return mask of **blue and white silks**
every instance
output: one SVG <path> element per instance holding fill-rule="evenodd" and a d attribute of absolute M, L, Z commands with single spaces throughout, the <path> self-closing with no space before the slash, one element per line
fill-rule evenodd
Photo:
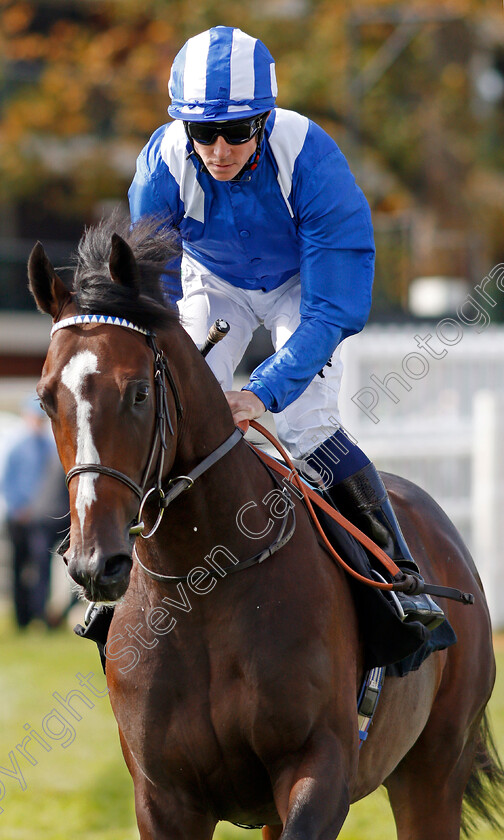
<path fill-rule="evenodd" d="M 190 38 L 179 52 L 174 60 L 168 87 L 172 101 L 168 111 L 171 117 L 191 121 L 209 121 L 231 119 L 241 119 L 267 112 L 274 107 L 277 90 L 274 60 L 266 46 L 259 40 L 248 35 L 235 27 L 217 26 Z"/>
<path fill-rule="evenodd" d="M 341 340 L 362 330 L 369 314 L 375 252 L 369 207 L 337 145 L 318 125 L 296 113 L 275 108 L 267 122 L 259 165 L 238 181 L 219 182 L 201 168 L 186 137 L 183 125 L 179 120 L 158 128 L 138 157 L 136 173 L 129 194 L 132 222 L 147 214 L 156 214 L 180 230 L 184 251 L 217 276 L 235 286 L 245 289 L 271 291 L 299 273 L 301 288 L 300 325 L 284 346 L 252 372 L 248 386 L 272 412 L 279 412 L 299 396 L 332 355 Z"/>

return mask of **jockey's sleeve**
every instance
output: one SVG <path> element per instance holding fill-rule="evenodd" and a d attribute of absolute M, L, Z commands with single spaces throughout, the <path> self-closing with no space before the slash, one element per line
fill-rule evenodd
<path fill-rule="evenodd" d="M 300 171 L 296 185 L 296 213 L 299 223 L 301 298 L 299 326 L 283 346 L 254 370 L 246 387 L 257 395 L 269 410 L 278 413 L 300 396 L 315 376 L 329 360 L 341 340 L 360 331 L 366 322 L 370 310 L 375 251 L 370 211 L 364 195 L 357 185 L 341 152 L 337 148 L 321 160 L 310 173 Z"/>
<path fill-rule="evenodd" d="M 159 218 L 160 225 L 167 224 L 172 227 L 177 228 L 179 220 L 183 213 L 183 208 L 180 201 L 179 188 L 175 179 L 164 162 L 160 153 L 160 146 L 164 137 L 166 126 L 161 126 L 152 136 L 139 155 L 137 161 L 135 174 L 128 193 L 131 220 L 133 224 L 144 216 L 155 216 Z M 177 256 L 165 267 L 171 272 L 172 276 L 162 275 L 172 301 L 181 296 L 180 281 L 174 282 L 173 273 L 179 272 L 181 256 Z"/>
<path fill-rule="evenodd" d="M 332 328 L 324 329 L 325 325 L 312 321 L 304 321 L 282 348 L 267 359 L 253 371 L 244 390 L 250 390 L 258 396 L 264 404 L 266 409 L 275 413 L 281 411 L 302 394 L 314 377 L 324 366 L 331 357 L 342 336 L 341 330 Z M 308 370 L 307 359 L 311 360 Z"/>

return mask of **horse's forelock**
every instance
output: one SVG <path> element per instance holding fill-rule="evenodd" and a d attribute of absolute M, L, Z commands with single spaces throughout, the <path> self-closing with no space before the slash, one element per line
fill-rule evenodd
<path fill-rule="evenodd" d="M 129 217 L 117 211 L 96 225 L 86 229 L 78 245 L 74 282 L 75 302 L 80 312 L 84 314 L 95 312 L 128 318 L 147 328 L 165 328 L 179 318 L 176 309 L 167 304 L 160 277 L 165 271 L 167 263 L 180 253 L 176 234 L 156 217 L 148 217 L 131 226 Z M 141 290 L 139 296 L 136 291 L 112 282 L 109 265 L 113 233 L 119 234 L 130 246 L 137 262 L 141 280 Z"/>

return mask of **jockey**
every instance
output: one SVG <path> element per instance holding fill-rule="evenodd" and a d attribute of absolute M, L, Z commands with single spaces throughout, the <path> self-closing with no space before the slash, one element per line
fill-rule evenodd
<path fill-rule="evenodd" d="M 227 319 L 232 329 L 208 356 L 209 365 L 224 390 L 236 423 L 260 417 L 267 410 L 274 412 L 278 438 L 303 467 L 304 475 L 316 476 L 335 505 L 386 550 L 402 570 L 422 578 L 406 544 L 383 483 L 374 465 L 342 428 L 338 412 L 338 395 L 341 377 L 340 342 L 364 328 L 370 308 L 375 252 L 369 207 L 336 143 L 316 124 L 298 113 L 274 107 L 277 91 L 274 60 L 263 43 L 235 28 L 218 26 L 189 39 L 174 60 L 169 85 L 171 104 L 167 111 L 174 121 L 157 129 L 141 153 L 129 194 L 132 223 L 147 214 L 156 214 L 179 231 L 183 247 L 181 267 L 182 298 L 178 303 L 183 324 L 197 345 L 202 345 L 215 318 Z M 242 391 L 232 391 L 233 374 L 259 324 L 270 330 L 275 352 L 253 371 Z M 444 613 L 427 593 L 398 594 L 407 621 L 420 621 L 431 630 L 443 621 Z"/>

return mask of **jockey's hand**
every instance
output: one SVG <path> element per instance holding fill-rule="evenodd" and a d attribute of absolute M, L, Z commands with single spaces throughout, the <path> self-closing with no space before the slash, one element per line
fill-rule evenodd
<path fill-rule="evenodd" d="M 229 391 L 224 393 L 231 410 L 235 424 L 239 426 L 245 431 L 247 431 L 250 420 L 259 418 L 266 410 L 263 403 L 253 392 L 246 390 L 240 391 Z"/>

